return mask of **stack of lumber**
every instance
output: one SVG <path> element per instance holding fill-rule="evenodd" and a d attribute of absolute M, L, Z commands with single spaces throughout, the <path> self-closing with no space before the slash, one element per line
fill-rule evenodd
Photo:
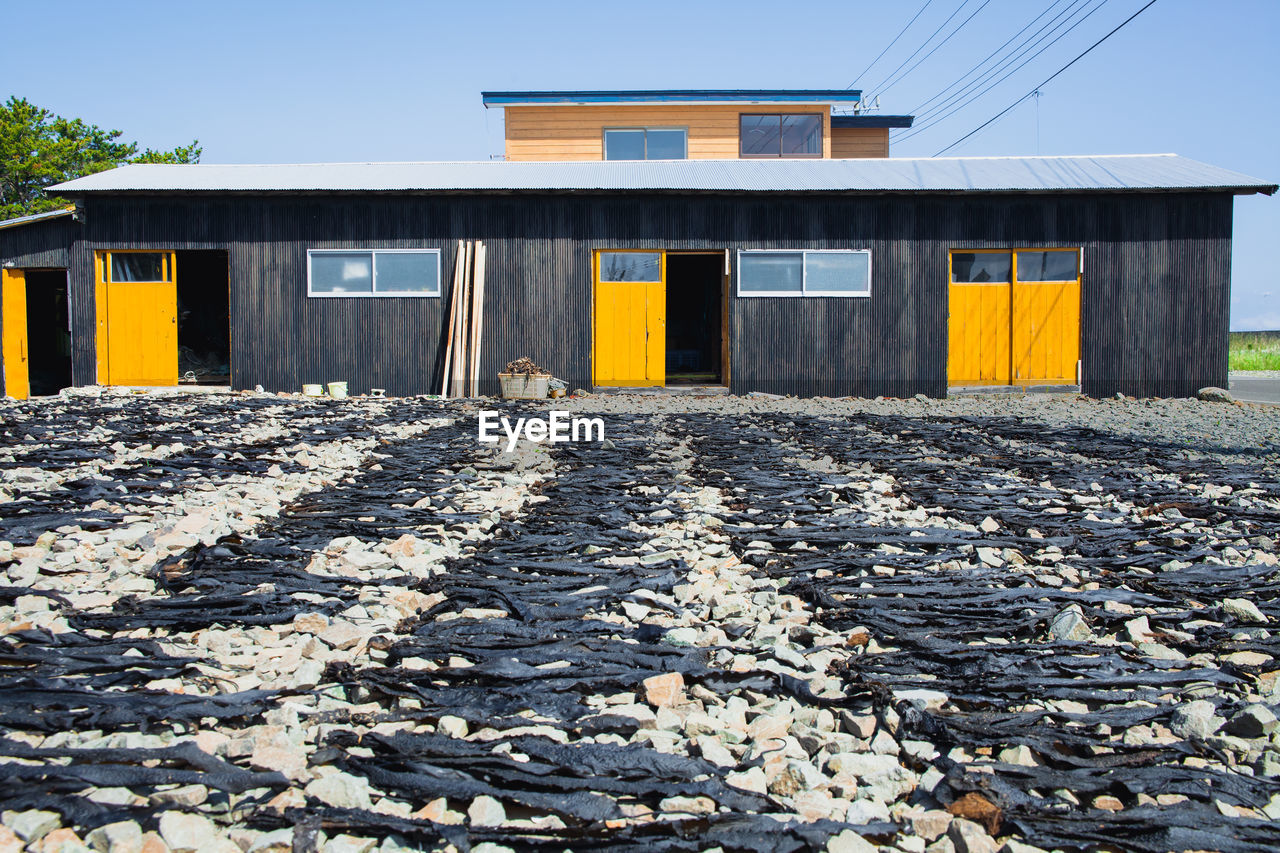
<path fill-rule="evenodd" d="M 470 397 L 478 395 L 479 370 L 483 333 L 483 304 L 486 249 L 482 241 L 458 241 L 450 300 L 448 330 L 441 395 L 447 398 L 451 396 Z"/>

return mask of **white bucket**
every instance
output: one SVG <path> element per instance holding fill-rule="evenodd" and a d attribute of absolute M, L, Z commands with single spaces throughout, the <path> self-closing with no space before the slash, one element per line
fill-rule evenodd
<path fill-rule="evenodd" d="M 337 381 L 326 384 L 330 398 L 339 399 L 343 399 L 348 397 L 348 393 L 347 382 L 343 381 Z"/>
<path fill-rule="evenodd" d="M 324 395 L 323 387 L 319 384 L 304 384 L 302 387 L 302 395 L 310 397 L 319 397 Z"/>

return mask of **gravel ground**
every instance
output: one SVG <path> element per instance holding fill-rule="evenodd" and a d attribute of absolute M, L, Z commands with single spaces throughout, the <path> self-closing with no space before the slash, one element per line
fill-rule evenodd
<path fill-rule="evenodd" d="M 0 851 L 391 851 L 424 849 L 956 851 L 1270 849 L 1280 846 L 1280 641 L 1270 633 L 1280 614 L 1280 414 L 1273 406 L 1041 396 L 886 400 L 589 396 L 562 401 L 564 410 L 604 419 L 606 441 L 551 445 L 520 441 L 513 452 L 476 441 L 479 409 L 529 418 L 548 406 L 413 399 L 327 401 L 265 395 L 139 396 L 83 394 L 0 407 L 0 763 Z"/>

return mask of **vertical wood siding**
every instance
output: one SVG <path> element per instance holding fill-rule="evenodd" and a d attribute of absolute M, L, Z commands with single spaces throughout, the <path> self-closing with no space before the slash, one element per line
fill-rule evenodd
<path fill-rule="evenodd" d="M 496 393 L 496 373 L 510 359 L 527 355 L 576 387 L 588 387 L 591 374 L 591 252 L 597 248 L 732 249 L 734 286 L 729 302 L 732 390 L 817 395 L 946 394 L 947 320 L 947 249 L 964 247 L 1083 246 L 1085 267 L 1081 329 L 1086 394 L 1187 395 L 1206 384 L 1225 385 L 1230 264 L 1231 195 L 1185 194 L 1042 196 L 777 196 L 575 195 L 335 196 L 89 199 L 86 228 L 71 249 L 75 382 L 95 381 L 92 251 L 110 248 L 226 248 L 230 258 L 233 385 L 297 391 L 304 382 L 348 381 L 354 394 L 379 386 L 392 394 L 438 393 L 443 359 L 442 338 L 457 239 L 484 240 L 488 246 L 482 392 Z M 306 297 L 307 248 L 442 248 L 442 299 Z M 736 250 L 745 248 L 871 248 L 871 298 L 737 298 Z"/>

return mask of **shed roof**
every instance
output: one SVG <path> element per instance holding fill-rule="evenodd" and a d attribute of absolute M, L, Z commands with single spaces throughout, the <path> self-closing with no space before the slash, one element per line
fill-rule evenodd
<path fill-rule="evenodd" d="M 132 164 L 56 185 L 49 190 L 64 196 L 92 193 L 352 193 L 375 192 L 424 193 L 584 192 L 777 193 L 1124 192 L 1191 190 L 1272 194 L 1278 186 L 1246 175 L 1171 154 L 1148 155 L 764 160 L 705 160 L 545 162 L 525 161 L 247 165 L 210 165 Z"/>
<path fill-rule="evenodd" d="M 524 106 L 558 104 L 626 104 L 649 103 L 682 104 L 733 103 L 857 103 L 861 101 L 861 90 L 847 89 L 663 89 L 659 90 L 571 90 L 549 91 L 490 91 L 481 93 L 484 107 Z"/>
<path fill-rule="evenodd" d="M 74 215 L 74 206 L 67 207 L 0 221 L 0 229 L 4 229 L 21 226 L 37 222 Z"/>

